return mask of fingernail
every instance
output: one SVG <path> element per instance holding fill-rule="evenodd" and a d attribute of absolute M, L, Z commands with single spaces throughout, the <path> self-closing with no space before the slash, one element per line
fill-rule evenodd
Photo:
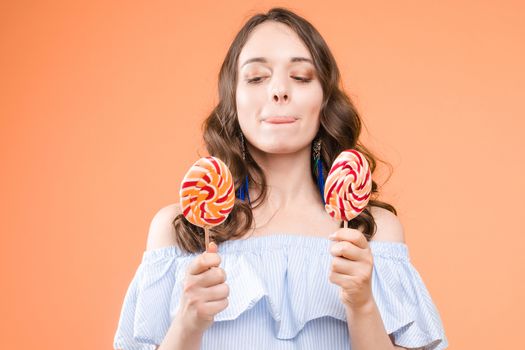
<path fill-rule="evenodd" d="M 215 242 L 211 242 L 210 244 L 209 242 L 209 248 L 217 248 L 217 246 Z"/>

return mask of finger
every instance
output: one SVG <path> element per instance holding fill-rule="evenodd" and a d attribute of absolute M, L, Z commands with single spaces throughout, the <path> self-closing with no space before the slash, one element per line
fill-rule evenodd
<path fill-rule="evenodd" d="M 199 278 L 198 285 L 205 288 L 217 285 L 226 282 L 226 273 L 222 268 L 218 267 L 213 267 L 208 270 L 195 277 Z"/>
<path fill-rule="evenodd" d="M 205 307 L 208 313 L 212 315 L 215 315 L 223 310 L 227 307 L 229 303 L 227 298 L 224 299 L 215 301 L 205 302 Z"/>
<path fill-rule="evenodd" d="M 352 243 L 348 241 L 341 241 L 333 244 L 330 249 L 330 253 L 335 257 L 342 257 L 353 261 L 357 261 L 361 259 L 362 255 L 362 249 L 358 247 Z"/>
<path fill-rule="evenodd" d="M 339 257 L 335 257 L 332 261 L 331 267 L 331 271 L 334 272 L 341 274 L 348 275 L 353 275 L 355 274 L 355 270 L 358 268 L 358 264 L 355 262 L 345 258 Z"/>
<path fill-rule="evenodd" d="M 335 284 L 344 288 L 349 288 L 352 284 L 352 277 L 348 275 L 339 273 L 337 272 L 331 272 L 329 278 L 330 282 L 334 283 Z"/>
<path fill-rule="evenodd" d="M 344 228 L 338 230 L 328 237 L 335 241 L 348 241 L 353 243 L 357 246 L 363 249 L 368 248 L 368 242 L 366 238 L 362 232 L 356 229 Z"/>
<path fill-rule="evenodd" d="M 229 287 L 226 283 L 222 283 L 208 288 L 206 288 L 206 301 L 216 301 L 224 299 L 228 297 L 229 295 Z"/>
<path fill-rule="evenodd" d="M 220 256 L 216 253 L 211 253 L 205 252 L 198 256 L 193 260 L 188 268 L 188 273 L 193 275 L 197 275 L 204 272 L 208 270 L 212 267 L 219 267 L 221 260 Z"/>

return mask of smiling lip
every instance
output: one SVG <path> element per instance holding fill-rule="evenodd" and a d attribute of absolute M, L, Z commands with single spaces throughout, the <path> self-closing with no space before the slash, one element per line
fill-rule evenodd
<path fill-rule="evenodd" d="M 274 116 L 276 117 L 271 117 L 264 119 L 264 122 L 275 124 L 283 124 L 292 123 L 296 121 L 296 118 L 292 117 L 288 117 Z"/>

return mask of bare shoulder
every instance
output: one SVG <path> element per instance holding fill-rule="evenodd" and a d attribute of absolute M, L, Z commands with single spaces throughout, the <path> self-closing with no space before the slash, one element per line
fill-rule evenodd
<path fill-rule="evenodd" d="M 386 209 L 375 206 L 370 207 L 370 211 L 373 217 L 377 227 L 376 232 L 372 238 L 372 240 L 378 241 L 382 241 L 405 242 L 404 234 L 404 230 L 401 222 L 398 217 L 398 216 Z"/>
<path fill-rule="evenodd" d="M 174 203 L 161 208 L 156 213 L 151 221 L 148 234 L 146 250 L 150 250 L 164 247 L 177 245 L 176 240 L 176 233 L 173 225 L 173 221 L 181 212 L 180 206 L 178 203 Z"/>

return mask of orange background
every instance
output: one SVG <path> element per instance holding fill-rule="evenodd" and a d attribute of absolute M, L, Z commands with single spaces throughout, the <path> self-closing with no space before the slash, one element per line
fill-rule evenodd
<path fill-rule="evenodd" d="M 523 218 L 524 180 L 525 50 L 524 3 L 519 1 L 369 1 L 303 1 L 299 2 L 231 1 L 227 2 L 171 1 L 3 1 L 0 5 L 0 145 L 1 177 L 0 186 L 1 273 L 0 324 L 2 349 L 110 349 L 126 289 L 143 255 L 150 220 L 159 208 L 177 201 L 180 180 L 188 167 L 203 153 L 199 126 L 217 101 L 216 82 L 221 62 L 236 32 L 251 15 L 277 4 L 292 8 L 312 22 L 326 39 L 339 64 L 347 91 L 354 100 L 368 129 L 364 142 L 394 166 L 394 173 L 384 188 L 384 199 L 395 206 L 404 225 L 412 261 L 421 274 L 441 314 L 451 349 L 500 349 L 521 343 L 525 288 L 523 269 L 525 263 Z"/>

